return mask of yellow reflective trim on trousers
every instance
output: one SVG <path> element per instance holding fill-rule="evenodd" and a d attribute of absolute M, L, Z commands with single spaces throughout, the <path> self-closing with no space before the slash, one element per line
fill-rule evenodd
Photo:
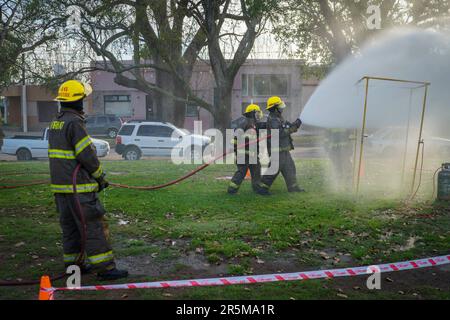
<path fill-rule="evenodd" d="M 75 146 L 75 154 L 76 156 L 82 152 L 85 148 L 91 144 L 92 144 L 92 139 L 91 141 L 90 136 L 86 136 L 78 142 Z"/>
<path fill-rule="evenodd" d="M 263 183 L 260 183 L 259 186 L 263 188 L 268 189 L 271 187 Z"/>
<path fill-rule="evenodd" d="M 71 150 L 54 149 L 50 149 L 49 148 L 48 153 L 49 158 L 66 159 L 75 159 L 75 155 L 73 151 Z"/>
<path fill-rule="evenodd" d="M 90 263 L 94 265 L 113 260 L 114 258 L 113 253 L 112 251 L 108 251 L 108 252 L 100 254 L 93 256 L 89 256 L 88 259 Z"/>
<path fill-rule="evenodd" d="M 80 253 L 76 253 L 74 254 L 64 254 L 64 262 L 74 262 L 78 256 L 79 254 Z"/>
<path fill-rule="evenodd" d="M 92 174 L 93 177 L 95 178 L 99 178 L 102 174 L 103 172 L 101 164 L 98 169 L 93 173 Z"/>
<path fill-rule="evenodd" d="M 90 184 L 78 184 L 76 185 L 77 193 L 81 193 L 94 192 L 98 191 L 98 184 L 96 183 L 92 183 Z M 51 186 L 52 192 L 57 193 L 73 193 L 73 186 L 71 185 L 63 185 L 51 184 Z"/>

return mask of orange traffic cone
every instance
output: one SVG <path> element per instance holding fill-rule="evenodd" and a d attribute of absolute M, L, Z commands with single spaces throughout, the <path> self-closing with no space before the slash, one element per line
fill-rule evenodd
<path fill-rule="evenodd" d="M 48 291 L 48 289 L 52 288 L 50 278 L 49 276 L 42 276 L 40 282 L 39 300 L 53 300 L 53 291 Z"/>
<path fill-rule="evenodd" d="M 245 180 L 251 179 L 250 170 L 248 169 L 246 173 L 245 179 L 247 179 Z"/>

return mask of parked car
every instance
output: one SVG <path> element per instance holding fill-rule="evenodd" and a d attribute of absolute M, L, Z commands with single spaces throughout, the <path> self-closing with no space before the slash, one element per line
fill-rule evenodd
<path fill-rule="evenodd" d="M 183 146 L 182 153 L 190 153 L 195 157 L 200 156 L 193 153 L 203 149 L 212 142 L 209 137 L 199 135 L 191 134 L 169 123 L 163 122 L 131 121 L 124 124 L 120 130 L 116 139 L 116 145 L 115 149 L 118 154 L 122 155 L 125 160 L 137 160 L 144 156 L 171 156 L 173 148 Z"/>
<path fill-rule="evenodd" d="M 367 147 L 369 151 L 375 154 L 380 154 L 388 156 L 393 156 L 404 151 L 405 146 L 405 142 L 407 130 L 405 127 L 390 127 L 388 128 L 378 130 L 367 138 Z M 450 154 L 450 139 L 443 138 L 430 135 L 427 131 L 423 130 L 422 136 L 425 146 L 425 153 L 435 153 L 442 155 L 446 155 Z M 419 130 L 418 128 L 410 128 L 407 149 L 408 147 L 408 152 L 415 152 L 417 147 Z"/>
<path fill-rule="evenodd" d="M 97 115 L 87 116 L 86 121 L 86 127 L 90 135 L 105 135 L 112 139 L 115 138 L 123 123 L 120 117 L 112 114 L 106 114 L 102 115 Z"/>
<path fill-rule="evenodd" d="M 31 160 L 34 158 L 48 158 L 48 128 L 46 128 L 41 136 L 37 136 L 17 135 L 10 138 L 5 138 L 0 152 L 11 155 L 16 155 L 18 160 L 26 161 Z M 96 149 L 98 157 L 104 157 L 109 154 L 110 146 L 107 141 L 91 138 Z"/>

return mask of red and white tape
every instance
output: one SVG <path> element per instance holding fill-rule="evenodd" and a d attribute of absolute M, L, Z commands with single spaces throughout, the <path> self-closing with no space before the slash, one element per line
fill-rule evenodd
<path fill-rule="evenodd" d="M 89 291 L 112 290 L 140 289 L 161 288 L 195 287 L 206 286 L 214 286 L 261 283 L 287 281 L 293 281 L 315 279 L 341 277 L 348 277 L 374 273 L 375 271 L 383 273 L 388 272 L 401 271 L 450 264 L 450 255 L 434 257 L 386 264 L 347 268 L 298 272 L 248 276 L 242 276 L 215 278 L 183 280 L 162 281 L 135 283 L 73 287 L 49 288 L 44 290 L 48 292 L 63 291 Z"/>

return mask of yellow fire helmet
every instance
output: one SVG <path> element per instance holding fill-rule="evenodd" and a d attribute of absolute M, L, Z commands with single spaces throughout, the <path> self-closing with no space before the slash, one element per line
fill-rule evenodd
<path fill-rule="evenodd" d="M 276 96 L 271 96 L 267 101 L 267 107 L 266 109 L 268 110 L 274 107 L 277 107 L 281 109 L 283 109 L 287 106 L 285 104 L 280 97 Z"/>
<path fill-rule="evenodd" d="M 88 84 L 80 82 L 76 80 L 70 80 L 63 83 L 60 87 L 58 91 L 58 95 L 55 99 L 56 101 L 65 102 L 74 102 L 82 99 L 88 96 L 92 93 L 92 87 Z"/>
<path fill-rule="evenodd" d="M 262 119 L 263 115 L 261 110 L 259 106 L 255 104 L 251 104 L 247 106 L 244 113 L 249 113 L 254 111 L 257 119 L 259 120 Z"/>

